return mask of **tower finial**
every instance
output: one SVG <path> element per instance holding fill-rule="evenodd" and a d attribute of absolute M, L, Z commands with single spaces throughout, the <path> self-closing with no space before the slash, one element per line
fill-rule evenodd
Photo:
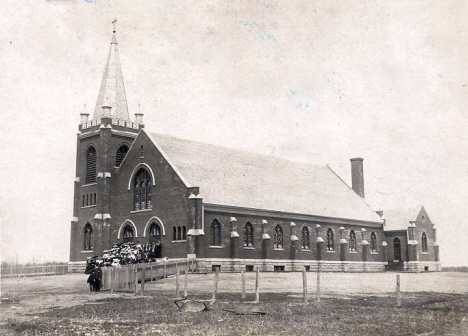
<path fill-rule="evenodd" d="M 115 17 L 113 22 L 112 20 L 113 28 L 113 33 L 116 33 L 116 26 L 117 20 Z"/>

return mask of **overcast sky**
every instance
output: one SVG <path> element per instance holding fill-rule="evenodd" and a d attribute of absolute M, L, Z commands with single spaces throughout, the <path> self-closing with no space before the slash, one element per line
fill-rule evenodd
<path fill-rule="evenodd" d="M 3 14 L 0 21 L 0 112 L 2 116 L 0 186 L 1 247 L 3 259 L 25 261 L 68 260 L 75 170 L 76 134 L 81 111 L 93 112 L 112 34 L 111 20 L 117 16 L 117 36 L 131 118 L 140 104 L 147 130 L 298 160 L 329 165 L 350 183 L 350 157 L 364 156 L 366 199 L 376 209 L 414 209 L 414 217 L 423 204 L 437 227 L 443 265 L 466 265 L 468 258 L 468 233 L 465 213 L 468 202 L 468 4 L 458 0 L 384 1 L 343 0 L 179 1 L 52 0 L 34 2 L 18 1 L 0 5 Z"/>

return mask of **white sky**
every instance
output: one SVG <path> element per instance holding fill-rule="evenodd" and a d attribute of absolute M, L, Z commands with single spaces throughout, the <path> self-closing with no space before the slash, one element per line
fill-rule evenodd
<path fill-rule="evenodd" d="M 140 103 L 147 130 L 304 161 L 330 164 L 346 181 L 350 181 L 349 157 L 364 156 L 366 199 L 376 209 L 413 208 L 415 215 L 423 204 L 437 226 L 443 265 L 467 265 L 468 256 L 465 211 L 468 199 L 468 66 L 468 4 L 457 0 L 383 1 L 342 0 L 183 1 L 63 0 L 38 2 L 20 1 L 0 4 L 0 112 L 2 116 L 0 186 L 1 247 L 3 258 L 21 261 L 68 260 L 69 232 L 72 209 L 77 126 L 85 103 L 89 114 L 93 111 L 111 39 L 113 18 L 118 17 L 117 35 L 130 112 L 132 117 Z"/>

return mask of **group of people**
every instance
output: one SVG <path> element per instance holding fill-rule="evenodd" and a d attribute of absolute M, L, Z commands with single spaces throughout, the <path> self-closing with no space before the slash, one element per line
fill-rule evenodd
<path fill-rule="evenodd" d="M 158 241 L 140 244 L 139 242 L 136 243 L 130 242 L 114 244 L 111 249 L 103 251 L 104 252 L 102 257 L 96 256 L 88 258 L 85 271 L 85 274 L 89 274 L 87 282 L 89 285 L 91 291 L 100 291 L 102 284 L 102 271 L 101 267 L 120 267 L 121 265 L 151 262 L 167 262 L 167 258 L 161 258 L 161 243 Z"/>
<path fill-rule="evenodd" d="M 87 282 L 89 285 L 91 291 L 94 291 L 99 292 L 101 288 L 102 284 L 102 270 L 100 266 L 96 264 L 95 268 L 90 271 L 89 276 Z"/>

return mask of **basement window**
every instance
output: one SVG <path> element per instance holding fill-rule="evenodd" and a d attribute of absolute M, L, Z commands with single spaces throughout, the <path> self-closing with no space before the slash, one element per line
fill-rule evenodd
<path fill-rule="evenodd" d="M 221 265 L 212 265 L 212 271 L 214 272 L 218 271 L 219 273 L 221 270 Z"/>
<path fill-rule="evenodd" d="M 254 270 L 254 265 L 246 265 L 246 272 L 253 272 Z"/>
<path fill-rule="evenodd" d="M 274 267 L 274 271 L 277 272 L 284 272 L 285 270 L 285 266 L 281 265 L 275 265 Z"/>

